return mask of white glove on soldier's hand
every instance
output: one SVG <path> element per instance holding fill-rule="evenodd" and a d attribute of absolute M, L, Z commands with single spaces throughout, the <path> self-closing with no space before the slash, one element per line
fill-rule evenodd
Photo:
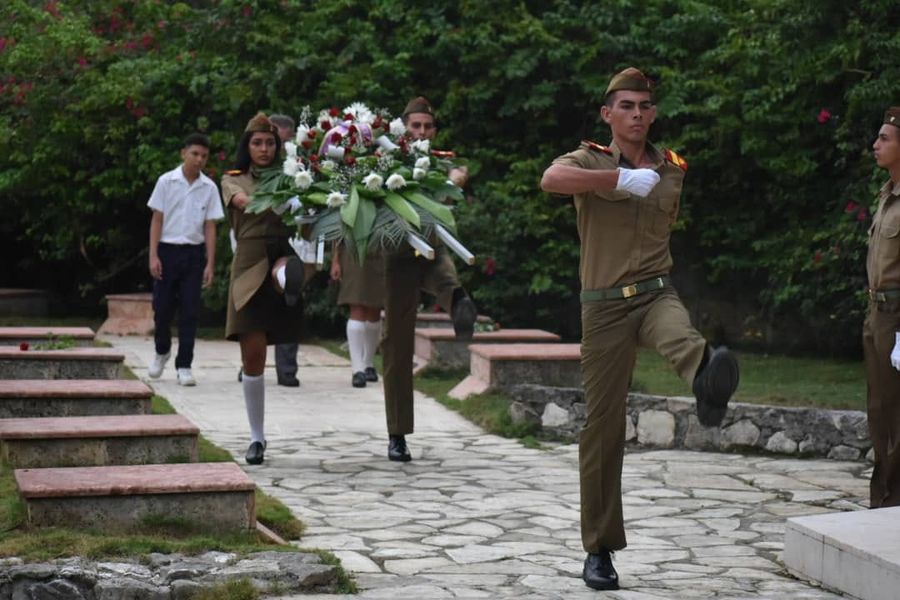
<path fill-rule="evenodd" d="M 313 243 L 301 238 L 290 238 L 289 242 L 297 255 L 304 263 L 316 263 L 316 247 Z"/>
<path fill-rule="evenodd" d="M 895 345 L 891 353 L 890 358 L 892 366 L 896 369 L 900 371 L 900 331 L 895 334 Z"/>
<path fill-rule="evenodd" d="M 302 204 L 297 196 L 293 196 L 281 205 L 272 209 L 275 213 L 279 215 L 283 214 L 286 210 L 290 209 L 291 214 L 302 208 Z"/>
<path fill-rule="evenodd" d="M 229 236 L 232 253 L 234 253 L 236 249 L 237 245 L 237 240 L 233 229 L 232 228 L 229 232 Z"/>
<path fill-rule="evenodd" d="M 632 169 L 618 168 L 619 174 L 616 190 L 622 191 L 626 191 L 641 197 L 646 197 L 660 180 L 659 175 L 654 171 L 650 169 Z"/>

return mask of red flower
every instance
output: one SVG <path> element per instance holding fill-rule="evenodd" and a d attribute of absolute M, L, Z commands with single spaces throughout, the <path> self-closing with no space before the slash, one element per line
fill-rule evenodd
<path fill-rule="evenodd" d="M 822 252 L 817 250 L 814 255 L 813 260 L 814 263 L 818 263 L 821 261 L 822 257 Z"/>
<path fill-rule="evenodd" d="M 147 107 L 138 106 L 131 111 L 132 115 L 137 119 L 139 119 L 147 115 L 148 111 Z"/>
<path fill-rule="evenodd" d="M 342 138 L 341 134 L 337 132 L 336 132 L 331 135 L 330 140 L 332 144 L 336 144 L 340 142 Z"/>
<path fill-rule="evenodd" d="M 849 214 L 855 211 L 858 207 L 858 206 L 853 200 L 849 201 L 845 207 L 845 212 Z"/>
<path fill-rule="evenodd" d="M 316 162 L 320 159 L 319 158 L 317 154 L 311 154 L 309 157 L 309 159 L 311 163 Z"/>
<path fill-rule="evenodd" d="M 301 144 L 303 148 L 307 149 L 307 150 L 311 148 L 312 144 L 313 143 L 309 140 L 304 140 Z"/>
<path fill-rule="evenodd" d="M 832 114 L 827 109 L 823 108 L 820 112 L 817 118 L 818 123 L 822 124 L 826 123 L 831 120 Z"/>
<path fill-rule="evenodd" d="M 350 136 L 354 136 L 357 132 L 358 131 L 355 125 L 351 124 L 349 128 L 348 129 L 348 133 Z"/>
<path fill-rule="evenodd" d="M 484 274 L 488 276 L 493 276 L 496 271 L 496 262 L 494 258 L 489 256 L 485 260 L 483 270 Z"/>
<path fill-rule="evenodd" d="M 329 115 L 332 117 L 336 117 L 340 116 L 340 112 L 338 108 L 336 107 L 331 107 L 329 111 Z"/>
<path fill-rule="evenodd" d="M 372 128 L 378 129 L 382 127 L 383 123 L 381 116 L 377 116 L 373 122 L 372 123 Z"/>
<path fill-rule="evenodd" d="M 51 0 L 44 5 L 44 10 L 56 18 L 60 17 L 58 6 L 58 0 Z"/>
<path fill-rule="evenodd" d="M 331 124 L 328 120 L 324 120 L 320 122 L 320 129 L 327 131 L 331 129 Z"/>
<path fill-rule="evenodd" d="M 867 218 L 867 211 L 865 207 L 861 207 L 857 215 L 857 220 L 860 222 L 864 222 Z"/>
<path fill-rule="evenodd" d="M 154 39 L 152 35 L 148 33 L 143 35 L 141 41 L 144 47 L 144 49 L 148 50 L 152 47 L 154 43 Z"/>
<path fill-rule="evenodd" d="M 356 159 L 352 154 L 348 153 L 345 156 L 345 162 L 346 164 L 351 166 L 355 164 L 356 163 Z"/>
<path fill-rule="evenodd" d="M 351 121 L 355 118 L 353 114 L 348 112 L 343 115 L 343 120 L 351 120 Z"/>
<path fill-rule="evenodd" d="M 310 140 L 315 139 L 316 135 L 317 135 L 317 131 L 313 129 L 312 129 L 307 132 L 307 136 Z"/>
<path fill-rule="evenodd" d="M 80 67 L 85 68 L 87 67 L 88 63 L 87 59 L 83 56 L 79 56 L 77 60 L 77 63 Z"/>
<path fill-rule="evenodd" d="M 21 351 L 27 351 L 29 348 L 29 343 L 26 341 L 22 341 L 24 342 L 21 342 L 19 347 Z"/>

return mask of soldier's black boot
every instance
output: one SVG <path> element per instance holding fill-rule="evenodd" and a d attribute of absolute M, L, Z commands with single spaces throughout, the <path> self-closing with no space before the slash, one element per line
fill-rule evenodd
<path fill-rule="evenodd" d="M 305 277 L 303 262 L 298 257 L 294 256 L 289 258 L 285 264 L 285 274 L 284 297 L 286 305 L 291 307 L 296 306 L 301 294 Z"/>
<path fill-rule="evenodd" d="M 402 435 L 389 435 L 388 459 L 392 461 L 407 462 L 411 460 L 411 456 L 405 441 L 405 437 Z"/>
<path fill-rule="evenodd" d="M 583 571 L 583 579 L 586 585 L 591 588 L 597 590 L 619 590 L 618 575 L 612 563 L 610 551 L 602 550 L 598 553 L 589 553 L 585 559 Z"/>
<path fill-rule="evenodd" d="M 700 423 L 707 427 L 720 425 L 727 411 L 728 402 L 738 386 L 739 380 L 739 369 L 737 360 L 734 354 L 723 345 L 710 351 L 707 345 L 705 358 L 694 379 L 692 388 L 697 401 L 697 412 Z"/>
<path fill-rule="evenodd" d="M 468 340 L 472 339 L 474 332 L 474 327 L 477 316 L 477 310 L 473 302 L 467 293 L 462 287 L 457 287 L 453 293 L 452 304 L 450 313 L 455 333 L 457 339 L 464 340 Z"/>

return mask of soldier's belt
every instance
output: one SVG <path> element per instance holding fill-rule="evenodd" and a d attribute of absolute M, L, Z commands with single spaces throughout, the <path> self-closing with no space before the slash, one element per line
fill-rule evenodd
<path fill-rule="evenodd" d="M 647 292 L 662 289 L 670 284 L 670 279 L 667 275 L 635 283 L 624 287 L 592 290 L 582 290 L 581 295 L 581 302 L 587 302 L 629 298 Z"/>
<path fill-rule="evenodd" d="M 868 289 L 867 293 L 870 300 L 879 303 L 886 302 L 893 299 L 900 299 L 900 289 L 896 289 L 878 290 Z"/>

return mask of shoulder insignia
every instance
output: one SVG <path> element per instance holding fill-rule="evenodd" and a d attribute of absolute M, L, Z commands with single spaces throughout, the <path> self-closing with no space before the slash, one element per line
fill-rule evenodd
<path fill-rule="evenodd" d="M 600 144 L 590 140 L 583 140 L 582 143 L 586 148 L 602 153 L 609 155 L 613 154 L 612 150 L 606 146 Z"/>
<path fill-rule="evenodd" d="M 240 175 L 244 172 L 239 169 L 236 169 L 232 170 L 228 170 L 224 172 L 225 175 L 236 176 Z"/>
<path fill-rule="evenodd" d="M 430 153 L 437 158 L 451 159 L 456 157 L 455 152 L 447 150 L 436 150 L 432 149 Z"/>
<path fill-rule="evenodd" d="M 671 149 L 665 149 L 665 159 L 681 169 L 686 173 L 688 169 L 688 165 L 686 161 L 680 156 Z"/>

